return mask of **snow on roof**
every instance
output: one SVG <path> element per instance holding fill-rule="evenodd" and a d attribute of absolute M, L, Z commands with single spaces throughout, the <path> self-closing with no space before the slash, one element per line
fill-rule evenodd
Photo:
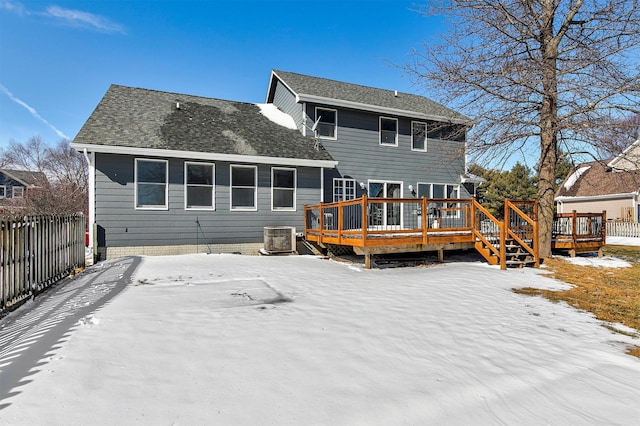
<path fill-rule="evenodd" d="M 574 171 L 567 179 L 563 185 L 566 190 L 570 190 L 572 186 L 573 186 L 583 173 L 587 171 L 591 166 L 582 166 Z"/>
<path fill-rule="evenodd" d="M 260 112 L 266 117 L 273 122 L 289 129 L 298 130 L 294 120 L 290 115 L 285 113 L 280 110 L 273 104 L 268 103 L 266 104 L 255 104 L 260 108 Z"/>

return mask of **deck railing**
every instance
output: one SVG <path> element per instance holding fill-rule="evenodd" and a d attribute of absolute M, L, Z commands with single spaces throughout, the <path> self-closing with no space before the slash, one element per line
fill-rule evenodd
<path fill-rule="evenodd" d="M 556 214 L 553 225 L 553 235 L 552 242 L 553 248 L 560 249 L 568 249 L 574 256 L 576 252 L 587 251 L 596 251 L 601 254 L 601 247 L 606 244 L 606 212 L 598 213 L 578 213 L 574 211 L 570 213 L 560 213 Z"/>
<path fill-rule="evenodd" d="M 514 240 L 536 260 L 536 266 L 538 266 L 539 252 L 538 242 L 537 203 L 534 201 L 512 201 L 505 198 L 505 220 L 507 224 L 505 227 L 507 233 L 506 238 Z"/>
<path fill-rule="evenodd" d="M 473 241 L 472 226 L 473 219 L 472 209 L 473 199 L 460 199 L 370 198 L 363 196 L 362 198 L 346 201 L 305 206 L 305 235 L 308 240 L 331 244 L 348 245 L 359 247 L 386 245 L 385 239 L 392 238 L 395 244 L 427 244 L 431 242 L 442 242 L 444 237 L 450 238 L 456 235 L 458 240 Z"/>

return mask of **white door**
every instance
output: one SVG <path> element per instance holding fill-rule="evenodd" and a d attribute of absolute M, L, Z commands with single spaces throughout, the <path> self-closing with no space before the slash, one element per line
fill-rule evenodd
<path fill-rule="evenodd" d="M 402 207 L 401 203 L 374 203 L 370 205 L 370 212 L 369 225 L 377 228 L 386 229 L 400 229 L 402 225 Z M 370 198 L 402 198 L 402 182 L 376 181 L 369 181 L 369 188 L 368 193 Z"/>

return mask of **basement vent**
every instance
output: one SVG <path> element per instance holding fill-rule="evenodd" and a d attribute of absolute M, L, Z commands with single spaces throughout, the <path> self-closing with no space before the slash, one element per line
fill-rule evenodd
<path fill-rule="evenodd" d="M 283 226 L 279 226 L 275 227 L 264 227 L 264 250 L 268 253 L 288 253 L 296 251 L 296 236 L 295 227 Z"/>

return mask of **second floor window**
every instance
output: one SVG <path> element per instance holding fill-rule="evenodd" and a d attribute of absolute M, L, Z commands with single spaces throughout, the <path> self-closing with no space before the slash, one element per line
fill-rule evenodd
<path fill-rule="evenodd" d="M 427 131 L 427 127 L 426 123 L 420 122 L 412 122 L 412 150 L 417 151 L 427 151 L 427 137 L 426 139 Z"/>
<path fill-rule="evenodd" d="M 1 185 L 0 188 L 0 199 L 4 199 L 6 196 L 6 187 L 5 185 Z"/>
<path fill-rule="evenodd" d="M 332 109 L 323 108 L 317 107 L 315 111 L 316 113 L 316 119 L 318 122 L 316 129 L 316 134 L 320 137 L 330 139 L 337 139 L 337 111 Z"/>
<path fill-rule="evenodd" d="M 398 124 L 398 120 L 393 118 L 380 117 L 380 144 L 383 145 L 393 146 L 397 146 Z"/>

